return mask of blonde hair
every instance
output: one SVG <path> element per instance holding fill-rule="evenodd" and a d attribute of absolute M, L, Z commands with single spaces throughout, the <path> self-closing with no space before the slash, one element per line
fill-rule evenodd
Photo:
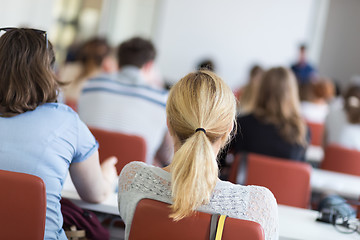
<path fill-rule="evenodd" d="M 260 119 L 267 123 L 274 124 L 279 130 L 281 136 L 290 143 L 295 143 L 303 145 L 306 145 L 306 125 L 300 114 L 300 107 L 298 91 L 296 79 L 293 73 L 288 69 L 281 67 L 277 67 L 266 71 L 260 85 L 257 99 L 255 105 L 254 114 Z"/>
<path fill-rule="evenodd" d="M 222 147 L 229 139 L 229 133 L 235 124 L 236 106 L 236 100 L 231 90 L 215 73 L 205 70 L 200 71 L 188 74 L 172 87 L 167 103 L 166 109 L 170 133 L 177 138 L 180 145 L 178 149 L 175 153 L 171 165 L 172 180 L 171 183 L 173 203 L 171 206 L 172 212 L 170 216 L 176 221 L 192 214 L 195 209 L 201 205 L 208 203 L 212 192 L 216 184 L 218 177 L 218 167 L 215 154 L 212 145 L 220 139 Z M 195 130 L 202 127 L 206 132 Z"/>

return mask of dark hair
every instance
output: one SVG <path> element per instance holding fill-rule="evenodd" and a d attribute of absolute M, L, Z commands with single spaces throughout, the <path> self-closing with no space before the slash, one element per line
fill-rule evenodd
<path fill-rule="evenodd" d="M 360 123 L 360 86 L 350 86 L 346 92 L 344 96 L 344 100 L 345 100 L 344 106 L 347 116 L 348 121 L 351 123 L 355 124 Z"/>
<path fill-rule="evenodd" d="M 1 116 L 6 117 L 10 117 L 34 109 L 42 103 L 52 102 L 56 102 L 58 93 L 59 83 L 55 76 L 53 69 L 55 61 L 55 57 L 52 45 L 49 41 L 47 47 L 45 35 L 33 29 L 23 28 L 15 28 L 8 31 L 0 37 L 0 98 Z"/>
<path fill-rule="evenodd" d="M 215 70 L 215 66 L 214 62 L 210 59 L 204 59 L 206 60 L 202 60 L 198 65 L 197 69 L 200 70 L 209 70 L 214 72 Z"/>
<path fill-rule="evenodd" d="M 135 66 L 139 68 L 143 67 L 143 65 L 150 61 L 154 60 L 156 55 L 156 51 L 151 41 L 139 37 L 135 37 L 128 40 L 122 43 L 119 47 L 117 55 L 119 63 L 119 67 L 121 67 L 127 65 L 131 65 Z"/>

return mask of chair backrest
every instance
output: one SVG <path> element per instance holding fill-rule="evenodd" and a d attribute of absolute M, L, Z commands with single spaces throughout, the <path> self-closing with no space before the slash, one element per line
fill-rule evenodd
<path fill-rule="evenodd" d="M 117 132 L 109 131 L 90 127 L 90 130 L 100 144 L 99 151 L 100 162 L 111 156 L 115 156 L 118 158 L 118 162 L 116 166 L 119 175 L 124 166 L 128 163 L 132 161 L 146 161 L 146 142 L 142 137 L 133 135 L 129 135 Z"/>
<path fill-rule="evenodd" d="M 176 222 L 169 218 L 170 209 L 168 204 L 154 200 L 148 199 L 142 199 L 138 204 L 132 221 L 129 239 L 134 240 L 150 239 L 165 240 L 171 239 L 174 240 L 193 239 L 202 240 L 209 240 L 210 228 L 211 214 L 199 212 L 192 216 L 188 217 Z M 264 239 L 264 233 L 263 229 L 259 223 L 251 221 L 237 219 L 227 217 L 224 228 L 222 239 L 225 240 L 241 239 L 252 240 L 260 240 Z"/>
<path fill-rule="evenodd" d="M 348 149 L 337 145 L 332 144 L 325 147 L 325 153 L 324 158 L 321 164 L 321 168 L 327 170 L 339 172 L 349 174 L 360 176 L 360 151 Z"/>
<path fill-rule="evenodd" d="M 308 208 L 309 204 L 311 187 L 310 185 L 311 167 L 309 164 L 301 162 L 297 162 L 285 159 L 277 158 L 258 154 L 248 153 L 247 185 L 257 185 L 267 187 L 274 195 L 278 203 L 291 206 L 303 208 Z"/>
<path fill-rule="evenodd" d="M 72 108 L 76 113 L 78 109 L 78 102 L 76 100 L 70 99 L 66 99 L 65 102 L 65 104 Z"/>
<path fill-rule="evenodd" d="M 46 194 L 44 181 L 38 177 L 27 174 L 0 170 L 0 239 L 10 239 L 15 240 L 19 239 L 36 240 L 43 240 L 44 238 L 46 211 Z"/>
<path fill-rule="evenodd" d="M 307 126 L 309 127 L 311 135 L 311 145 L 320 146 L 322 146 L 323 142 L 324 134 L 324 125 L 319 123 L 307 122 Z"/>

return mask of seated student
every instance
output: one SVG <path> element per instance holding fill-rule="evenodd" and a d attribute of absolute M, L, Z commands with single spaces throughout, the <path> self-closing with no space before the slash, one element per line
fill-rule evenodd
<path fill-rule="evenodd" d="M 5 32 L 0 38 L 0 169 L 9 171 L 20 172 L 38 176 L 43 180 L 46 186 L 46 196 L 47 206 L 46 213 L 45 234 L 44 239 L 67 239 L 62 228 L 63 222 L 60 207 L 61 191 L 66 177 L 69 170 L 73 182 L 81 198 L 90 202 L 99 202 L 104 200 L 108 194 L 114 190 L 113 184 L 116 179 L 116 158 L 107 159 L 100 167 L 97 150 L 98 145 L 91 133 L 75 112 L 65 105 L 56 103 L 59 83 L 56 79 L 53 71 L 55 59 L 53 48 L 51 43 L 47 41 L 46 32 L 38 30 L 23 28 L 1 28 L 0 32 Z"/>
<path fill-rule="evenodd" d="M 166 118 L 165 107 L 168 91 L 154 87 L 150 83 L 154 67 L 154 61 L 156 53 L 155 48 L 149 40 L 136 37 L 128 40 L 119 45 L 117 54 L 119 67 L 119 71 L 113 75 L 101 75 L 87 81 L 79 100 L 78 112 L 81 119 L 89 126 L 128 134 L 141 136 L 145 139 L 147 148 L 147 162 L 153 165 L 155 155 L 161 164 L 169 161 L 169 155 L 167 151 L 159 151 L 162 146 L 165 150 L 169 147 L 166 141 L 168 132 L 166 124 Z M 164 153 L 161 155 L 156 153 L 158 151 Z"/>
<path fill-rule="evenodd" d="M 346 118 L 346 122 L 341 128 L 338 141 L 333 142 L 348 148 L 355 150 L 360 151 L 360 86 L 351 86 L 346 92 L 344 98 L 344 107 Z"/>
<path fill-rule="evenodd" d="M 258 90 L 264 71 L 260 66 L 256 65 L 251 68 L 249 76 L 249 81 L 246 86 L 241 89 L 240 90 L 241 94 L 239 94 L 238 99 L 239 100 L 238 105 L 238 112 L 242 115 L 248 114 L 251 113 L 254 107 L 254 104 L 257 98 Z"/>
<path fill-rule="evenodd" d="M 205 70 L 188 74 L 172 87 L 167 103 L 167 121 L 170 133 L 173 139 L 175 153 L 170 165 L 162 169 L 139 162 L 131 162 L 123 168 L 119 180 L 119 208 L 120 214 L 126 225 L 125 232 L 125 239 L 128 239 L 134 212 L 138 201 L 144 198 L 154 199 L 171 204 L 172 213 L 170 217 L 176 221 L 193 214 L 195 210 L 211 213 L 225 214 L 231 217 L 254 221 L 261 224 L 265 232 L 266 240 L 278 238 L 278 217 L 276 200 L 271 192 L 264 187 L 235 185 L 218 179 L 218 168 L 216 156 L 229 139 L 235 124 L 236 106 L 236 100 L 231 90 L 215 73 Z"/>
<path fill-rule="evenodd" d="M 301 103 L 301 113 L 304 119 L 309 122 L 323 124 L 328 113 L 329 109 L 329 104 L 330 100 L 334 97 L 334 87 L 333 83 L 329 80 L 325 79 L 320 79 L 317 81 L 309 84 L 308 92 L 308 98 L 303 100 Z"/>
<path fill-rule="evenodd" d="M 234 153 L 243 152 L 251 152 L 276 157 L 296 160 L 300 161 L 304 161 L 306 147 L 309 142 L 309 137 L 306 125 L 300 114 L 300 106 L 296 79 L 291 71 L 282 67 L 277 67 L 266 71 L 259 87 L 258 98 L 256 99 L 252 113 L 244 116 L 239 116 L 237 120 L 239 126 L 239 132 L 233 140 L 231 144 L 231 148 Z"/>
<path fill-rule="evenodd" d="M 68 84 L 64 85 L 62 88 L 65 100 L 65 103 L 71 103 L 76 105 L 79 97 L 84 86 L 87 80 L 101 73 L 111 73 L 117 71 L 116 60 L 110 56 L 111 52 L 111 48 L 105 39 L 99 38 L 92 38 L 81 45 L 76 56 L 76 61 L 73 63 L 67 63 L 61 68 L 59 73 L 59 77 L 61 81 Z"/>

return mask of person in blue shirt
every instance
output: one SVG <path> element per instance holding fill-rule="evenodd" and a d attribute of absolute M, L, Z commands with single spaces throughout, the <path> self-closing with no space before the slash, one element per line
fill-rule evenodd
<path fill-rule="evenodd" d="M 46 212 L 45 234 L 44 239 L 67 239 L 62 228 L 63 220 L 60 208 L 61 191 L 66 177 L 69 170 L 73 182 L 81 198 L 90 202 L 102 202 L 110 192 L 114 191 L 113 185 L 117 178 L 115 164 L 117 159 L 113 157 L 108 159 L 100 167 L 98 155 L 98 143 L 88 129 L 75 112 L 65 105 L 56 102 L 59 89 L 59 84 L 53 71 L 55 60 L 55 56 L 52 45 L 47 39 L 46 31 L 24 28 L 0 28 L 0 49 L 0 169 L 10 171 L 26 173 L 38 176 L 44 181 L 46 188 L 47 207 Z"/>
<path fill-rule="evenodd" d="M 316 69 L 307 61 L 306 56 L 306 45 L 302 44 L 299 48 L 299 57 L 298 61 L 291 66 L 291 70 L 293 71 L 298 81 L 299 85 L 302 85 L 310 83 L 313 78 L 315 77 Z"/>

